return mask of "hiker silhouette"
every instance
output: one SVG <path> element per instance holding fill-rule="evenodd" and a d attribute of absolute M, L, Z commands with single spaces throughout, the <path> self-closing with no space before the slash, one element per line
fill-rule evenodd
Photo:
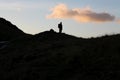
<path fill-rule="evenodd" d="M 58 25 L 59 31 L 59 33 L 62 33 L 63 25 L 62 27 L 62 23 L 61 21 Z"/>

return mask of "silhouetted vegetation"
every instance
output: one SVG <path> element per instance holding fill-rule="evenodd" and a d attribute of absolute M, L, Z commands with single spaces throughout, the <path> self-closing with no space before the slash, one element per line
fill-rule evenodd
<path fill-rule="evenodd" d="M 9 39 L 5 39 L 9 41 L 5 42 L 0 42 L 0 47 L 4 47 L 0 49 L 0 80 L 119 80 L 120 70 L 120 42 L 119 44 L 120 39 L 120 35 L 102 36 L 104 37 L 93 38 L 87 39 L 79 38 L 63 33 L 60 34 L 51 29 L 50 31 L 46 31 L 35 35 L 27 35 L 22 37 L 16 38 L 17 37 L 13 38 L 10 37 L 10 42 Z M 0 30 L 5 32 L 7 33 L 3 34 L 7 36 L 0 36 L 2 41 L 3 38 L 4 39 L 10 35 L 14 36 L 13 33 L 9 34 L 6 31 L 6 29 L 3 29 L 3 22 L 0 22 L 2 29 L 0 26 Z M 20 31 L 17 29 L 16 33 Z M 23 34 L 22 30 L 19 32 Z M 1 32 L 0 35 L 2 35 Z"/>

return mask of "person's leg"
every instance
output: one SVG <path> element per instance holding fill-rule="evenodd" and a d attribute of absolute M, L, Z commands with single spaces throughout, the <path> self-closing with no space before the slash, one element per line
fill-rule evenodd
<path fill-rule="evenodd" d="M 60 29 L 60 33 L 62 33 L 62 29 Z"/>

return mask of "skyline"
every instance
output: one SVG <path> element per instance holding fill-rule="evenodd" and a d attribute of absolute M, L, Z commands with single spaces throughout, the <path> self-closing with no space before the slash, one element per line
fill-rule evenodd
<path fill-rule="evenodd" d="M 54 0 L 43 0 L 45 1 L 39 0 L 31 0 L 27 1 L 21 0 L 0 0 L 0 12 L 1 10 L 0 16 L 10 21 L 11 22 L 26 33 L 35 34 L 48 30 L 52 29 L 51 28 L 58 32 L 58 30 L 57 26 L 59 22 L 63 22 L 63 32 L 69 34 L 79 37 L 85 37 L 83 38 L 102 36 L 102 35 L 111 34 L 115 34 L 120 33 L 120 13 L 119 8 L 120 10 L 120 4 L 119 6 L 120 1 L 118 0 L 107 0 L 103 1 L 97 0 L 83 0 L 85 1 L 79 0 L 60 0 L 62 1 Z"/>

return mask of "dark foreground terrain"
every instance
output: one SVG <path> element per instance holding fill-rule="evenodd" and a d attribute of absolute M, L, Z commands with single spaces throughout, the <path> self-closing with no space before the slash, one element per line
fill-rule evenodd
<path fill-rule="evenodd" d="M 64 33 L 60 34 L 53 31 L 47 31 L 34 35 L 30 35 L 26 34 L 13 25 L 9 22 L 4 19 L 1 18 L 0 21 L 0 80 L 120 80 L 120 35 L 102 36 L 104 37 L 92 38 L 88 39 L 78 38 Z"/>

